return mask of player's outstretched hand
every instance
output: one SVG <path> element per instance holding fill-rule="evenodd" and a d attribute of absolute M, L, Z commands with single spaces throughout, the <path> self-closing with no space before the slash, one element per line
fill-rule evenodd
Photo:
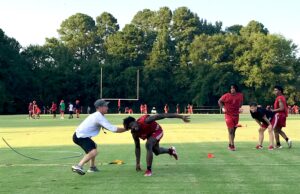
<path fill-rule="evenodd" d="M 183 115 L 182 118 L 183 121 L 186 122 L 190 122 L 190 115 Z"/>
<path fill-rule="evenodd" d="M 136 171 L 138 172 L 142 170 L 139 164 L 137 164 L 136 167 Z"/>

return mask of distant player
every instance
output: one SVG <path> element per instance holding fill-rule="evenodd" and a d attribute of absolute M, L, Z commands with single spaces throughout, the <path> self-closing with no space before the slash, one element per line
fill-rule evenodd
<path fill-rule="evenodd" d="M 137 121 L 135 118 L 129 116 L 129 117 L 125 118 L 123 124 L 125 129 L 131 129 L 132 136 L 134 140 L 135 144 L 136 166 L 136 170 L 139 171 L 141 170 L 140 161 L 140 157 L 141 153 L 140 148 L 140 142 L 139 137 L 143 140 L 147 139 L 146 143 L 146 147 L 147 153 L 146 155 L 147 169 L 144 176 L 152 176 L 152 171 L 153 151 L 155 155 L 168 154 L 172 156 L 177 160 L 178 158 L 175 147 L 171 146 L 170 148 L 164 148 L 159 146 L 159 142 L 163 136 L 163 131 L 160 125 L 155 121 L 167 118 L 179 118 L 186 122 L 190 122 L 189 116 L 167 113 L 169 114 L 158 114 L 150 116 L 151 115 L 144 115 L 140 117 Z"/>
<path fill-rule="evenodd" d="M 32 118 L 33 110 L 33 104 L 34 103 L 30 102 L 28 108 L 28 117 L 29 119 Z"/>
<path fill-rule="evenodd" d="M 168 113 L 169 111 L 169 109 L 168 104 L 165 104 L 164 109 L 164 113 Z"/>
<path fill-rule="evenodd" d="M 142 103 L 140 106 L 140 113 L 143 114 L 144 112 L 144 105 Z"/>
<path fill-rule="evenodd" d="M 276 119 L 279 117 L 275 117 L 275 113 L 273 113 L 273 112 L 260 107 L 255 103 L 251 103 L 250 106 L 250 112 L 252 117 L 258 124 L 260 126 L 259 131 L 259 142 L 257 146 L 256 145 L 256 149 L 261 149 L 263 148 L 264 132 L 267 128 L 268 129 L 269 137 L 269 145 L 268 149 L 271 150 L 275 149 L 274 148 L 274 130 L 273 130 L 276 126 L 278 120 Z"/>
<path fill-rule="evenodd" d="M 280 86 L 275 86 L 274 89 L 274 93 L 276 97 L 274 104 L 274 109 L 270 111 L 276 113 L 275 116 L 278 117 L 278 122 L 275 128 L 274 128 L 276 144 L 276 148 L 282 148 L 279 138 L 279 134 L 285 139 L 287 143 L 289 148 L 293 147 L 292 146 L 292 142 L 282 130 L 282 127 L 286 127 L 286 118 L 288 115 L 288 110 L 286 100 L 284 96 L 283 95 L 283 88 Z"/>
<path fill-rule="evenodd" d="M 76 118 L 79 118 L 80 116 L 81 109 L 80 102 L 79 100 L 76 100 L 75 105 Z"/>
<path fill-rule="evenodd" d="M 40 118 L 41 110 L 38 105 L 36 105 L 35 109 L 34 113 L 35 111 L 36 117 L 38 120 Z"/>
<path fill-rule="evenodd" d="M 178 103 L 176 106 L 176 113 L 179 114 L 180 114 L 180 107 Z"/>
<path fill-rule="evenodd" d="M 52 102 L 51 109 L 52 115 L 53 113 L 53 118 L 56 118 L 57 104 L 54 102 Z"/>
<path fill-rule="evenodd" d="M 230 91 L 222 96 L 219 100 L 218 103 L 220 107 L 223 111 L 225 114 L 225 121 L 228 129 L 229 139 L 229 144 L 228 149 L 232 151 L 233 151 L 237 150 L 234 144 L 235 134 L 239 120 L 239 114 L 242 110 L 241 107 L 243 103 L 243 94 L 239 92 L 237 85 L 234 84 L 230 86 Z"/>
<path fill-rule="evenodd" d="M 144 114 L 148 114 L 148 111 L 147 104 L 144 104 Z"/>
<path fill-rule="evenodd" d="M 34 99 L 32 106 L 32 118 L 35 119 L 36 119 L 37 115 L 37 104 L 35 100 Z"/>
<path fill-rule="evenodd" d="M 68 106 L 69 114 L 69 119 L 72 119 L 73 118 L 73 114 L 74 108 L 72 103 L 70 102 Z"/>
<path fill-rule="evenodd" d="M 65 100 L 61 100 L 59 107 L 60 107 L 60 113 L 61 117 L 59 118 L 64 119 L 65 107 L 66 109 L 64 101 Z"/>
<path fill-rule="evenodd" d="M 85 174 L 83 167 L 85 163 L 90 162 L 90 169 L 86 172 L 97 172 L 99 171 L 95 164 L 95 159 L 98 153 L 97 150 L 97 146 L 95 142 L 91 138 L 99 134 L 101 127 L 113 132 L 119 133 L 127 131 L 123 128 L 119 128 L 110 124 L 108 120 L 104 116 L 108 110 L 108 102 L 101 99 L 98 99 L 94 104 L 96 109 L 95 113 L 91 114 L 77 127 L 76 131 L 73 136 L 73 142 L 81 147 L 85 151 L 86 155 L 82 159 L 77 165 L 72 166 L 72 171 L 77 173 L 81 175 Z"/>

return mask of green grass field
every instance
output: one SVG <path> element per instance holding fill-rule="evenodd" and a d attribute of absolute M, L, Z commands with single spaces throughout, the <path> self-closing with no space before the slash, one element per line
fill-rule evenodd
<path fill-rule="evenodd" d="M 154 156 L 153 177 L 144 177 L 142 172 L 135 172 L 135 159 L 133 142 L 130 133 L 117 134 L 101 132 L 94 140 L 98 143 L 99 154 L 97 158 L 97 164 L 102 172 L 81 176 L 71 172 L 71 166 L 81 159 L 77 156 L 83 151 L 72 142 L 72 135 L 76 127 L 83 119 L 53 119 L 49 116 L 43 116 L 38 120 L 28 120 L 24 114 L 15 116 L 0 116 L 0 193 L 6 194 L 37 193 L 70 193 L 74 194 L 81 193 L 200 193 L 282 193 L 300 193 L 299 181 L 300 177 L 300 116 L 291 115 L 288 119 L 286 133 L 293 141 L 293 148 L 289 150 L 283 141 L 284 149 L 270 151 L 266 149 L 260 150 L 254 150 L 258 136 L 256 123 L 247 115 L 241 115 L 240 123 L 248 126 L 239 128 L 236 135 L 236 142 L 237 152 L 227 151 L 227 133 L 224 121 L 223 115 L 192 115 L 190 123 L 186 124 L 177 118 L 159 121 L 164 130 L 164 136 L 161 142 L 162 146 L 174 145 L 177 149 L 179 156 L 178 162 L 167 155 Z M 33 160 L 20 156 L 7 147 L 3 141 L 2 137 L 19 152 L 41 160 Z M 106 115 L 113 124 L 121 125 L 123 118 L 127 115 Z M 116 159 L 124 160 L 126 164 L 122 165 L 113 165 L 107 164 Z M 142 166 L 145 171 L 145 150 L 142 146 Z M 264 147 L 267 147 L 268 136 L 266 132 Z M 208 153 L 214 154 L 215 158 L 207 158 Z M 74 156 L 75 158 L 62 159 Z"/>

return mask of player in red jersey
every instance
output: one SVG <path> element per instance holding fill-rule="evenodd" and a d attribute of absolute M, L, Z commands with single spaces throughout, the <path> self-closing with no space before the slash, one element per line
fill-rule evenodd
<path fill-rule="evenodd" d="M 80 101 L 78 100 L 75 101 L 75 106 L 76 118 L 80 118 L 80 114 L 81 110 Z"/>
<path fill-rule="evenodd" d="M 164 109 L 164 113 L 168 113 L 169 111 L 169 109 L 168 104 L 165 104 Z"/>
<path fill-rule="evenodd" d="M 243 101 L 243 94 L 239 92 L 237 85 L 233 84 L 230 87 L 230 92 L 225 94 L 219 99 L 218 104 L 225 114 L 225 119 L 228 130 L 229 138 L 229 144 L 228 149 L 232 151 L 235 151 L 236 149 L 234 144 L 235 134 L 239 120 L 239 113 L 242 112 L 241 105 L 242 107 Z"/>
<path fill-rule="evenodd" d="M 57 104 L 54 102 L 52 102 L 51 109 L 52 115 L 53 113 L 53 118 L 56 118 Z"/>
<path fill-rule="evenodd" d="M 289 148 L 293 147 L 292 146 L 292 142 L 282 130 L 282 127 L 286 127 L 286 118 L 288 115 L 288 109 L 287 105 L 286 100 L 283 94 L 283 88 L 280 86 L 275 86 L 274 89 L 274 93 L 276 96 L 276 98 L 274 104 L 274 109 L 272 110 L 271 111 L 275 113 L 275 117 L 278 117 L 278 122 L 275 128 L 274 129 L 276 143 L 276 147 L 278 148 L 282 148 L 279 138 L 279 134 L 285 139 L 287 143 Z"/>
<path fill-rule="evenodd" d="M 143 140 L 147 139 L 146 143 L 146 147 L 147 153 L 146 155 L 147 169 L 144 176 L 152 176 L 152 171 L 153 151 L 155 155 L 168 154 L 172 156 L 178 161 L 178 158 L 175 147 L 171 146 L 170 148 L 164 148 L 159 146 L 159 142 L 163 136 L 163 131 L 160 125 L 155 121 L 167 118 L 180 118 L 185 122 L 189 122 L 190 120 L 189 116 L 169 113 L 168 114 L 164 113 L 165 114 L 145 115 L 141 116 L 137 121 L 135 118 L 128 116 L 130 117 L 125 118 L 123 124 L 125 129 L 131 129 L 132 136 L 134 140 L 135 144 L 136 166 L 136 171 L 141 171 L 140 162 L 140 153 L 141 155 L 140 146 L 140 142 L 139 137 Z"/>

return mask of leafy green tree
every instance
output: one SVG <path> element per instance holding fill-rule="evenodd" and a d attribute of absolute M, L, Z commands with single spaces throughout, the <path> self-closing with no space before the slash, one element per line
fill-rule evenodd
<path fill-rule="evenodd" d="M 286 40 L 282 37 L 277 35 L 266 35 L 260 32 L 251 34 L 251 36 L 247 38 L 247 42 L 248 48 L 244 51 L 242 55 L 236 58 L 236 64 L 235 69 L 245 78 L 244 81 L 245 86 L 249 88 L 253 88 L 253 94 L 252 98 L 257 99 L 261 98 L 258 96 L 265 96 L 260 100 L 264 102 L 270 101 L 272 97 L 272 88 L 275 84 L 279 84 L 289 88 L 294 81 L 296 77 L 295 64 L 297 63 L 295 54 L 296 48 L 291 41 Z"/>
<path fill-rule="evenodd" d="M 238 46 L 238 39 L 236 35 L 227 35 L 220 34 L 211 36 L 207 35 L 201 35 L 196 37 L 191 46 L 191 52 L 190 56 L 192 61 L 193 75 L 194 79 L 191 85 L 190 92 L 193 97 L 194 95 L 193 102 L 199 105 L 215 105 L 218 99 L 223 93 L 228 91 L 228 86 L 233 83 L 242 84 L 243 79 L 234 68 L 234 49 L 237 44 Z"/>
<path fill-rule="evenodd" d="M 112 15 L 110 13 L 104 12 L 101 15 L 96 18 L 97 35 L 95 41 L 95 48 L 97 55 L 96 53 L 97 58 L 100 63 L 105 63 L 106 56 L 107 54 L 104 44 L 106 39 L 111 35 L 116 33 L 119 29 L 119 25 L 116 18 Z"/>
<path fill-rule="evenodd" d="M 96 18 L 97 36 L 104 40 L 110 35 L 116 33 L 119 29 L 119 25 L 116 18 L 111 14 L 107 12 L 103 12 L 101 15 Z"/>
<path fill-rule="evenodd" d="M 166 28 L 159 32 L 150 55 L 149 61 L 147 61 L 144 70 L 144 87 L 147 88 L 144 94 L 147 98 L 145 100 L 154 104 L 164 105 L 166 102 L 176 104 L 172 100 L 172 96 L 175 90 L 174 86 L 173 73 L 173 68 L 175 65 L 174 60 L 175 48 L 173 43 L 171 40 L 167 29 Z M 153 96 L 152 94 L 157 94 Z"/>
<path fill-rule="evenodd" d="M 85 14 L 79 13 L 76 14 L 71 16 L 62 22 L 60 28 L 58 31 L 61 41 L 65 44 L 71 49 L 72 49 L 75 54 L 76 58 L 88 60 L 87 59 L 94 54 L 95 48 L 95 39 L 96 29 L 95 22 L 92 17 L 89 16 Z"/>
<path fill-rule="evenodd" d="M 13 38 L 6 36 L 4 32 L 0 28 L 0 91 L 1 95 L 0 102 L 0 113 L 13 113 L 17 111 L 21 111 L 24 107 L 30 95 L 31 83 L 31 71 L 29 67 L 25 62 L 20 54 L 21 45 Z"/>
<path fill-rule="evenodd" d="M 154 22 L 154 27 L 157 31 L 165 29 L 170 29 L 172 18 L 172 11 L 167 7 L 161 7 L 156 13 L 155 11 Z"/>
<path fill-rule="evenodd" d="M 241 25 L 235 25 L 227 27 L 226 26 L 225 32 L 228 33 L 240 35 L 240 30 L 244 27 Z"/>
<path fill-rule="evenodd" d="M 263 24 L 259 22 L 253 20 L 251 21 L 247 24 L 248 25 L 240 29 L 240 34 L 243 36 L 250 36 L 252 34 L 259 33 L 263 33 L 261 34 L 267 35 L 269 32 L 267 28 L 265 28 Z"/>
<path fill-rule="evenodd" d="M 150 48 L 148 46 L 148 38 L 145 34 L 144 31 L 135 26 L 130 24 L 125 26 L 123 30 L 112 35 L 107 38 L 105 45 L 108 55 L 108 64 L 111 61 L 117 61 L 125 67 L 132 66 L 141 66 L 146 58 Z"/>

